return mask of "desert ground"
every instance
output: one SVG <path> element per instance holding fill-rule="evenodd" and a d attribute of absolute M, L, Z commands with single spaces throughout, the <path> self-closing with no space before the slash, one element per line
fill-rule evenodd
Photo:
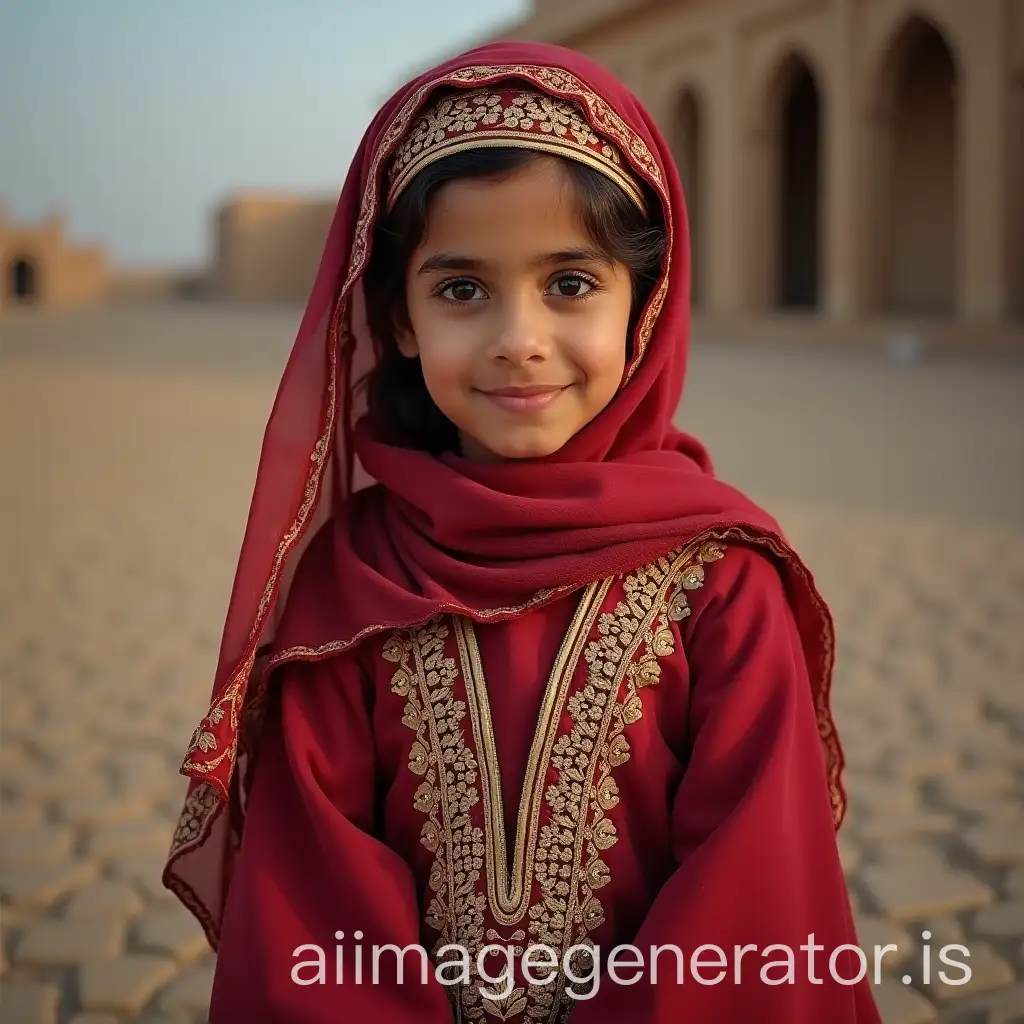
<path fill-rule="evenodd" d="M 187 1024 L 204 1021 L 214 963 L 197 925 L 160 886 L 159 876 L 184 785 L 176 770 L 191 732 L 206 709 L 216 650 L 267 413 L 300 316 L 297 307 L 236 308 L 199 304 L 21 313 L 0 316 L 4 550 L 0 587 L 0 927 L 3 936 L 0 1017 L 6 1024 Z M 1007 1024 L 1024 1021 L 1024 404 L 1024 358 L 940 354 L 901 366 L 876 348 L 702 342 L 696 339 L 679 422 L 708 442 L 720 474 L 770 508 L 808 561 L 837 619 L 839 643 L 834 702 L 846 753 L 851 807 L 840 841 L 863 948 L 896 943 L 877 996 L 887 1024 Z M 965 986 L 939 982 L 937 948 L 947 942 L 966 945 L 973 977 Z M 933 977 L 922 976 L 923 946 L 932 947 Z"/>

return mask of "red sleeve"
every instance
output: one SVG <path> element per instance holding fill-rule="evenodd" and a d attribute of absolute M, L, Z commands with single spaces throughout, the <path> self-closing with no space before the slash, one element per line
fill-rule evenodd
<path fill-rule="evenodd" d="M 398 984 L 398 955 L 385 952 L 379 960 L 377 983 L 373 983 L 371 946 L 392 943 L 400 949 L 419 943 L 420 914 L 412 873 L 406 862 L 374 836 L 376 767 L 372 727 L 372 686 L 351 657 L 323 663 L 297 663 L 286 667 L 267 713 L 240 850 L 227 898 L 211 1003 L 210 1024 L 238 1024 L 241 1020 L 268 1024 L 322 1024 L 326 1021 L 365 1021 L 392 1024 L 451 1024 L 452 1015 L 445 991 L 428 969 L 426 985 L 421 980 L 421 956 L 416 949 L 404 955 L 404 981 Z M 357 950 L 362 963 L 362 983 L 356 983 Z M 342 949 L 339 983 L 337 949 Z"/>
<path fill-rule="evenodd" d="M 881 1024 L 871 990 L 875 967 L 869 950 L 865 978 L 851 986 L 835 982 L 828 964 L 833 949 L 858 942 L 837 847 L 813 702 L 795 621 L 774 564 L 754 551 L 732 547 L 721 561 L 708 566 L 705 587 L 689 595 L 693 612 L 682 635 L 691 677 L 689 761 L 673 805 L 672 839 L 675 870 L 664 885 L 633 942 L 644 959 L 644 970 L 624 968 L 617 977 L 638 982 L 618 985 L 607 974 L 608 949 L 601 952 L 605 974 L 597 996 L 574 1009 L 572 1024 L 673 1024 L 677 1021 L 756 1021 L 761 1024 Z M 840 978 L 855 978 L 861 964 L 850 950 L 837 956 L 834 971 Z M 651 946 L 677 946 L 684 960 L 681 985 L 675 949 L 659 954 L 657 983 L 651 983 Z M 706 944 L 712 947 L 696 957 L 709 966 L 691 966 L 695 951 Z"/>

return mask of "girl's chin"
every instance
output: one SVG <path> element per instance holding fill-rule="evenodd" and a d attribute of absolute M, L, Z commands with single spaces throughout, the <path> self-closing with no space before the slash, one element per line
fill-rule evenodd
<path fill-rule="evenodd" d="M 463 457 L 476 461 L 497 462 L 521 461 L 542 459 L 555 453 L 564 445 L 564 439 L 547 436 L 536 436 L 520 439 L 504 437 L 501 442 L 488 443 L 463 433 L 461 446 Z"/>

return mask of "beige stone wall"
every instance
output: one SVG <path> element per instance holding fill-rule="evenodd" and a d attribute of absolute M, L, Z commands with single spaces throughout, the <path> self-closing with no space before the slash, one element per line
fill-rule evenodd
<path fill-rule="evenodd" d="M 4 275 L 0 301 L 4 309 L 32 305 L 50 308 L 77 307 L 102 302 L 108 294 L 109 272 L 105 251 L 98 247 L 72 247 L 65 241 L 65 223 L 62 216 L 55 216 L 40 224 L 25 224 L 12 222 L 4 209 L 0 209 L 0 262 Z"/>
<path fill-rule="evenodd" d="M 98 302 L 106 298 L 109 284 L 108 266 L 104 249 L 96 248 L 64 250 L 56 261 L 55 267 L 56 271 L 54 305 L 79 306 Z"/>
<path fill-rule="evenodd" d="M 1024 319 L 1024 3 L 1010 3 L 1010 23 L 1007 34 L 1010 65 L 1009 70 L 1010 85 L 1006 113 L 1008 149 L 1008 207 L 1009 227 L 1007 240 L 1012 314 Z"/>
<path fill-rule="evenodd" d="M 553 41 L 579 33 L 582 21 L 594 22 L 607 18 L 616 18 L 645 5 L 642 0 L 588 0 L 584 3 L 567 3 L 562 0 L 534 0 L 532 16 L 515 27 L 515 37 L 522 40 Z"/>
<path fill-rule="evenodd" d="M 130 303 L 168 302 L 183 297 L 184 287 L 181 273 L 159 269 L 131 269 L 119 271 L 112 277 L 109 290 L 110 299 L 119 303 Z M 203 279 L 206 275 L 200 274 L 196 277 Z"/>
<path fill-rule="evenodd" d="M 215 218 L 215 254 L 210 273 L 210 294 L 219 298 L 242 301 L 301 301 L 307 297 L 315 275 L 336 203 L 295 196 L 263 195 L 244 195 L 232 199 L 222 206 Z"/>
<path fill-rule="evenodd" d="M 675 149 L 691 209 L 695 302 L 712 314 L 756 314 L 796 305 L 838 322 L 893 315 L 1000 324 L 1024 310 L 1024 5 L 1014 0 L 662 0 L 602 0 L 581 20 L 579 7 L 538 0 L 533 18 L 501 35 L 561 43 L 587 53 L 621 76 L 648 106 Z M 569 7 L 577 15 L 574 27 L 565 23 Z"/>

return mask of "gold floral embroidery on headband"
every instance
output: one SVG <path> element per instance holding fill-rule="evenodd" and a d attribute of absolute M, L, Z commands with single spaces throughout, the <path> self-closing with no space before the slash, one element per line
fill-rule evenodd
<path fill-rule="evenodd" d="M 641 189 L 627 169 L 618 148 L 596 133 L 575 103 L 534 91 L 517 89 L 480 89 L 461 95 L 448 95 L 438 101 L 421 115 L 397 149 L 389 172 L 388 207 L 392 206 L 409 182 L 425 167 L 447 155 L 476 148 L 511 147 L 530 149 L 568 157 L 600 171 L 622 188 L 642 211 L 646 208 Z"/>

